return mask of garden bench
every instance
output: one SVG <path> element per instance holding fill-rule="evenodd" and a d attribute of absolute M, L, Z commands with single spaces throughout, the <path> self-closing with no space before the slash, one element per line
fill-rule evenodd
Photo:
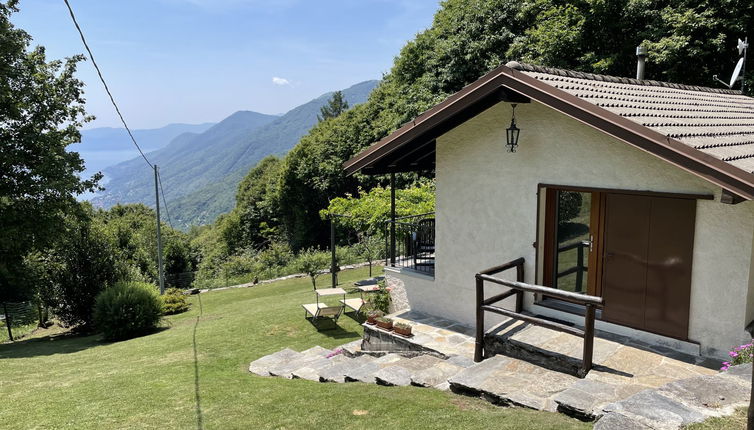
<path fill-rule="evenodd" d="M 364 298 L 364 293 L 372 293 L 380 290 L 379 283 L 385 277 L 376 277 L 359 281 L 354 283 L 360 293 L 360 298 L 343 299 L 339 301 L 346 307 L 357 313 L 363 308 L 363 306 L 370 302 Z"/>
<path fill-rule="evenodd" d="M 305 310 L 305 318 L 311 315 L 310 321 L 319 331 L 319 321 L 324 318 L 333 320 L 337 325 L 337 321 L 343 312 L 345 307 L 344 300 L 345 302 L 346 291 L 341 288 L 325 288 L 323 289 L 315 289 L 316 303 L 302 304 L 302 306 Z M 323 303 L 320 299 L 321 296 L 342 295 L 341 305 L 334 306 Z"/>

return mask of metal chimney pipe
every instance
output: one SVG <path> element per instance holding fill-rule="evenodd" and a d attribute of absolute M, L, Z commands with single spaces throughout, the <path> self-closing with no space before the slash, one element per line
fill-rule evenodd
<path fill-rule="evenodd" d="M 646 47 L 639 45 L 641 46 L 637 46 L 636 50 L 637 60 L 638 58 L 637 66 L 636 79 L 643 80 L 645 75 L 645 68 L 646 58 L 648 51 Z"/>

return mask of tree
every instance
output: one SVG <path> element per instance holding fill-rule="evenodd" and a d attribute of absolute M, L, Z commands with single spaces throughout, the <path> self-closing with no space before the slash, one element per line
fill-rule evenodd
<path fill-rule="evenodd" d="M 381 248 L 385 246 L 384 241 L 378 236 L 365 233 L 360 233 L 356 236 L 360 239 L 356 245 L 356 249 L 360 257 L 364 258 L 368 262 L 369 268 L 369 276 L 372 277 L 372 264 L 375 259 L 379 258 Z"/>
<path fill-rule="evenodd" d="M 24 257 L 33 250 L 43 249 L 65 232 L 65 214 L 77 211 L 78 207 L 75 196 L 87 191 L 96 191 L 100 173 L 88 179 L 80 179 L 79 174 L 85 167 L 78 153 L 66 151 L 67 146 L 80 140 L 79 128 L 93 117 L 85 115 L 82 82 L 73 77 L 78 63 L 83 60 L 83 56 L 75 56 L 62 61 L 46 61 L 44 48 L 40 46 L 29 50 L 31 38 L 26 32 L 13 26 L 10 20 L 12 13 L 17 11 L 17 0 L 11 0 L 0 4 L 0 153 L 0 217 L 3 221 L 3 227 L 0 231 L 0 298 L 15 299 L 29 297 L 32 292 L 22 287 L 24 274 L 22 268 Z"/>
<path fill-rule="evenodd" d="M 310 277 L 314 289 L 316 289 L 316 278 L 323 273 L 324 270 L 330 266 L 330 253 L 312 248 L 303 251 L 298 255 L 295 264 L 298 271 L 306 274 Z"/>
<path fill-rule="evenodd" d="M 236 197 L 236 205 L 231 216 L 238 219 L 226 222 L 222 233 L 227 243 L 229 252 L 233 253 L 242 248 L 255 248 L 269 241 L 277 235 L 278 217 L 277 203 L 275 200 L 280 168 L 280 159 L 274 156 L 269 156 L 259 162 L 244 178 L 239 185 Z M 238 225 L 233 225 L 234 221 Z"/>
<path fill-rule="evenodd" d="M 321 122 L 331 118 L 334 118 L 338 116 L 349 108 L 348 102 L 344 98 L 342 91 L 336 91 L 328 101 L 328 103 L 320 108 L 320 112 L 321 114 L 317 116 L 319 122 Z"/>
<path fill-rule="evenodd" d="M 96 296 L 125 275 L 124 265 L 117 259 L 117 251 L 104 231 L 102 223 L 94 219 L 93 212 L 88 204 L 82 204 L 85 214 L 66 217 L 66 232 L 60 238 L 53 248 L 49 249 L 51 274 L 51 291 L 43 296 L 49 299 L 48 305 L 53 309 L 56 316 L 66 325 L 87 328 L 91 325 L 93 318 L 93 310 Z"/>

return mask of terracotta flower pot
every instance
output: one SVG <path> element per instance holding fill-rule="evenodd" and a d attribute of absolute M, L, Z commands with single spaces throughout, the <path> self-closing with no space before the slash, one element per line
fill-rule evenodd
<path fill-rule="evenodd" d="M 409 337 L 412 335 L 412 331 L 411 327 L 410 327 L 406 329 L 395 326 L 394 325 L 393 330 L 394 332 L 403 336 Z"/>
<path fill-rule="evenodd" d="M 376 322 L 378 326 L 379 327 L 386 330 L 390 331 L 393 327 L 393 323 L 391 322 L 385 322 L 377 320 Z"/>
<path fill-rule="evenodd" d="M 371 316 L 371 315 L 367 317 L 367 324 L 371 325 L 375 325 L 376 323 L 376 316 Z"/>

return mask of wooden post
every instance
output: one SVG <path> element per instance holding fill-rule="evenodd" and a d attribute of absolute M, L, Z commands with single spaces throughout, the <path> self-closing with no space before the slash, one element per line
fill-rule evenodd
<path fill-rule="evenodd" d="M 584 262 L 583 264 L 584 256 L 584 249 L 583 244 L 579 243 L 577 247 L 577 260 L 576 283 L 576 292 L 583 292 L 582 284 L 583 280 L 583 274 Z"/>
<path fill-rule="evenodd" d="M 747 430 L 754 430 L 754 385 L 752 383 L 750 402 L 747 414 Z M 752 382 L 754 383 L 754 364 L 752 367 Z"/>
<path fill-rule="evenodd" d="M 480 362 L 483 360 L 484 346 L 484 310 L 481 308 L 484 300 L 484 280 L 477 276 L 476 279 L 476 336 L 475 345 L 474 362 Z"/>
<path fill-rule="evenodd" d="M 337 266 L 336 255 L 335 232 L 335 216 L 331 215 L 330 243 L 331 251 L 331 270 L 332 288 L 337 288 Z"/>
<path fill-rule="evenodd" d="M 10 316 L 9 316 L 7 308 L 7 304 L 3 301 L 3 307 L 5 319 L 5 322 L 7 329 L 10 342 L 14 340 L 12 335 L 11 322 Z"/>
<path fill-rule="evenodd" d="M 395 191 L 395 173 L 391 173 L 390 181 L 391 193 L 391 216 L 390 239 L 390 261 L 392 266 L 395 266 L 396 260 L 396 214 Z"/>
<path fill-rule="evenodd" d="M 523 302 L 524 292 L 520 290 L 516 292 L 516 297 L 515 312 L 520 314 L 523 310 Z M 517 278 L 517 282 L 524 282 L 524 266 L 522 262 L 516 266 Z"/>
<path fill-rule="evenodd" d="M 586 307 L 585 318 L 584 341 L 582 363 L 582 367 L 579 373 L 580 378 L 584 378 L 592 367 L 593 352 L 594 334 L 595 308 L 593 305 L 587 303 L 585 306 Z"/>

